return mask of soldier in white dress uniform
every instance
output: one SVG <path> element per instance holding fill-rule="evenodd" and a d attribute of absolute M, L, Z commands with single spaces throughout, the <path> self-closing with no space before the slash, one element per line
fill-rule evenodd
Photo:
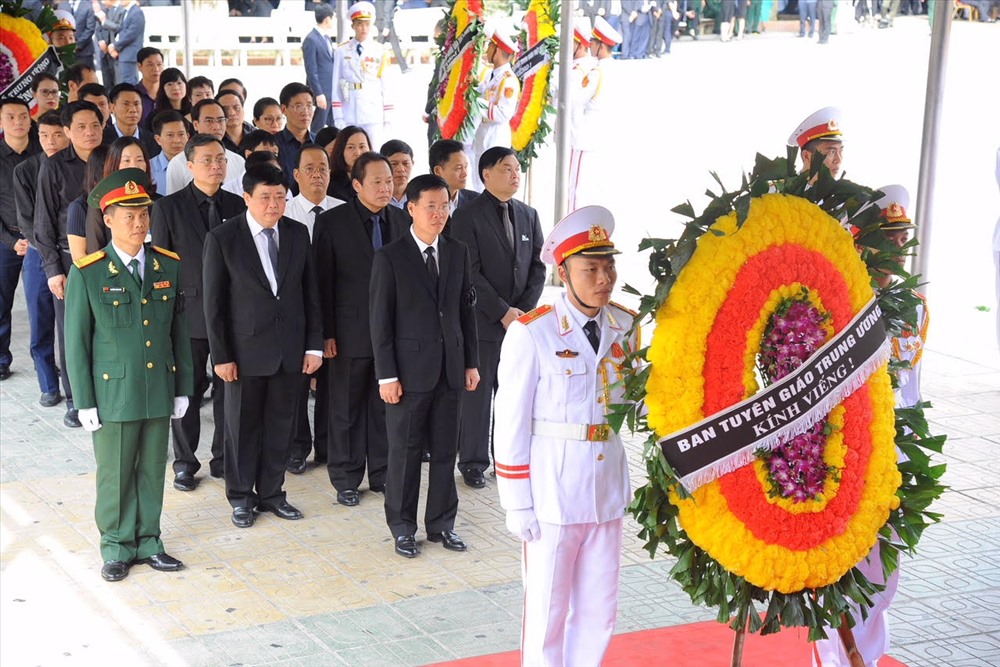
<path fill-rule="evenodd" d="M 523 542 L 522 571 L 525 600 L 521 650 L 523 666 L 600 665 L 613 632 L 616 618 L 624 511 L 631 498 L 626 454 L 619 436 L 607 424 L 608 405 L 623 402 L 621 387 L 612 386 L 632 369 L 623 364 L 625 356 L 639 346 L 637 335 L 627 336 L 635 313 L 609 301 L 617 278 L 611 233 L 615 223 L 609 210 L 594 205 L 569 214 L 550 234 L 540 256 L 554 266 L 567 289 L 553 304 L 535 309 L 510 324 L 501 352 L 495 408 L 495 463 L 498 490 L 508 529 Z"/>
<path fill-rule="evenodd" d="M 613 126 L 614 121 L 608 117 L 607 107 L 608 93 L 605 85 L 609 67 L 613 62 L 612 52 L 616 45 L 621 43 L 623 37 L 605 20 L 599 16 L 594 19 L 594 26 L 589 39 L 591 51 L 596 60 L 578 81 L 574 77 L 574 89 L 571 97 L 574 129 L 571 133 L 571 153 L 569 183 L 569 209 L 573 210 L 588 204 L 601 203 L 601 193 L 607 192 L 607 186 L 602 187 L 601 179 L 606 178 L 610 155 L 602 155 L 606 148 L 604 144 L 609 136 L 608 128 Z"/>
<path fill-rule="evenodd" d="M 864 620 L 858 612 L 853 613 L 856 624 L 852 631 L 866 667 L 876 667 L 880 659 L 890 648 L 889 607 L 897 591 L 899 580 L 899 568 L 887 580 L 883 578 L 879 545 L 877 543 L 870 554 L 857 566 L 871 582 L 885 584 L 885 589 L 873 596 L 874 603 Z M 919 383 L 920 366 L 929 320 L 925 303 L 917 306 L 918 329 L 892 339 L 893 355 L 897 360 L 909 362 L 910 367 L 898 371 L 898 387 L 895 391 L 897 407 L 911 407 L 922 401 Z M 902 185 L 888 185 L 878 189 L 885 195 L 875 203 L 882 209 L 880 227 L 890 242 L 900 248 L 906 243 L 914 226 L 906 211 L 909 204 L 909 194 Z M 814 646 L 813 663 L 814 667 L 850 667 L 850 663 L 839 637 L 831 631 L 829 639 L 817 641 Z M 878 278 L 879 287 L 886 288 L 893 279 L 891 275 L 884 274 Z"/>
<path fill-rule="evenodd" d="M 375 15 L 375 9 L 372 3 L 363 1 L 351 5 L 349 11 L 355 36 L 338 47 L 334 65 L 333 112 L 336 125 L 341 128 L 350 125 L 360 126 L 367 132 L 374 147 L 391 135 L 391 114 L 393 106 L 385 77 L 389 67 L 389 54 L 381 43 L 375 40 L 371 28 Z"/>
<path fill-rule="evenodd" d="M 788 147 L 797 146 L 800 150 L 803 172 L 809 172 L 814 151 L 819 151 L 824 157 L 824 163 L 835 179 L 839 176 L 843 155 L 843 134 L 841 128 L 842 111 L 836 107 L 825 107 L 813 113 L 801 122 L 787 140 Z"/>
<path fill-rule="evenodd" d="M 486 53 L 486 60 L 493 68 L 479 86 L 479 91 L 482 96 L 486 106 L 474 136 L 472 148 L 473 157 L 471 161 L 473 168 L 470 172 L 474 190 L 482 193 L 483 185 L 479 177 L 479 160 L 486 150 L 498 146 L 510 148 L 512 144 L 512 134 L 510 122 L 516 111 L 520 94 L 520 82 L 514 73 L 510 63 L 517 52 L 517 45 L 515 40 L 501 30 L 496 30 L 490 37 Z"/>
<path fill-rule="evenodd" d="M 575 210 L 576 189 L 579 173 L 579 159 L 584 146 L 580 142 L 584 137 L 585 107 L 592 96 L 589 75 L 598 62 L 591 52 L 592 29 L 589 18 L 581 16 L 574 18 L 573 49 L 573 62 L 570 74 L 570 139 L 571 155 L 568 196 L 569 210 Z"/>

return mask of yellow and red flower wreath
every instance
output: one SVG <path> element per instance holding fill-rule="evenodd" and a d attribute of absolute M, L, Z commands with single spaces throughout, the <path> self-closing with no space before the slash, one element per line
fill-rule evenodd
<path fill-rule="evenodd" d="M 442 36 L 441 47 L 436 64 L 439 88 L 437 93 L 438 99 L 436 114 L 441 138 L 464 140 L 474 127 L 475 116 L 469 111 L 478 105 L 479 96 L 475 85 L 470 85 L 475 75 L 483 40 L 483 0 L 454 0 L 448 18 L 446 33 Z M 454 62 L 447 71 L 441 71 L 442 61 L 451 46 L 471 37 L 471 45 Z"/>
<path fill-rule="evenodd" d="M 556 26 L 559 20 L 559 4 L 546 0 L 532 0 L 524 17 L 524 28 L 521 35 L 523 50 L 521 56 L 535 48 L 539 48 L 547 59 L 542 65 L 523 78 L 521 82 L 522 88 L 516 111 L 510 122 L 512 133 L 512 147 L 517 153 L 522 165 L 526 166 L 537 154 L 538 149 L 543 143 L 550 130 L 547 117 L 552 110 L 550 102 L 550 79 L 559 44 Z"/>

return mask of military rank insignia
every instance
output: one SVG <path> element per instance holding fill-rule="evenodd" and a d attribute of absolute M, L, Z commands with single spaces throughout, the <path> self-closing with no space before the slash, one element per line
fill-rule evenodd
<path fill-rule="evenodd" d="M 109 261 L 108 266 L 108 270 L 109 274 L 113 275 L 117 275 L 120 273 L 119 272 L 112 259 L 112 261 Z"/>
<path fill-rule="evenodd" d="M 555 355 L 560 358 L 573 358 L 579 356 L 579 353 L 575 351 L 568 349 L 564 349 L 566 350 L 556 351 Z"/>

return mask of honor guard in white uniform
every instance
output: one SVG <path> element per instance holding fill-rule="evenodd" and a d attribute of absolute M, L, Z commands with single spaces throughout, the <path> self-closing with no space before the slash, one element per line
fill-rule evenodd
<path fill-rule="evenodd" d="M 876 667 L 880 658 L 889 651 L 890 644 L 889 607 L 897 591 L 900 573 L 898 567 L 886 581 L 883 576 L 879 546 L 877 542 L 869 555 L 857 566 L 869 581 L 885 585 L 885 589 L 873 596 L 873 605 L 865 619 L 856 611 L 852 613 L 856 624 L 853 629 L 855 641 L 867 667 Z M 921 401 L 919 382 L 919 369 L 929 321 L 925 304 L 917 306 L 918 329 L 892 339 L 893 358 L 909 362 L 910 367 L 898 370 L 898 387 L 895 391 L 896 407 L 912 407 Z M 891 243 L 900 247 L 906 243 L 914 226 L 906 211 L 909 204 L 909 193 L 902 185 L 887 185 L 878 189 L 885 195 L 875 203 L 881 210 L 881 229 Z M 838 635 L 830 632 L 831 638 L 814 643 L 813 667 L 850 667 L 850 662 Z M 893 279 L 888 273 L 877 279 L 880 287 L 887 287 Z"/>
<path fill-rule="evenodd" d="M 371 28 L 375 15 L 375 7 L 369 2 L 358 2 L 350 6 L 349 10 L 355 37 L 338 46 L 333 75 L 334 83 L 332 103 L 335 123 L 339 127 L 354 125 L 362 127 L 368 134 L 373 146 L 378 146 L 383 140 L 391 135 L 390 118 L 393 108 L 385 78 L 389 64 L 389 54 L 380 42 L 375 41 Z"/>
<path fill-rule="evenodd" d="M 797 146 L 800 150 L 803 172 L 809 172 L 814 151 L 818 150 L 824 157 L 824 162 L 834 178 L 839 177 L 843 155 L 843 134 L 841 128 L 842 111 L 836 107 L 825 107 L 815 112 L 802 121 L 789 137 L 787 143 L 789 147 Z"/>
<path fill-rule="evenodd" d="M 506 526 L 522 543 L 524 606 L 521 649 L 523 666 L 600 665 L 615 627 L 624 511 L 631 498 L 627 458 L 621 439 L 608 424 L 609 405 L 625 402 L 618 381 L 633 370 L 623 362 L 627 354 L 639 347 L 638 335 L 628 335 L 635 313 L 609 301 L 617 279 L 614 256 L 618 253 L 610 238 L 615 223 L 609 210 L 594 205 L 569 214 L 548 236 L 540 257 L 554 266 L 567 289 L 553 304 L 537 308 L 511 323 L 501 350 L 495 406 L 495 465 L 500 502 L 507 513 Z"/>
<path fill-rule="evenodd" d="M 591 42 L 592 30 L 590 19 L 584 15 L 574 18 L 573 49 L 573 62 L 570 74 L 570 141 L 571 153 L 569 187 L 569 211 L 575 210 L 575 195 L 579 169 L 579 161 L 580 153 L 583 149 L 581 141 L 584 136 L 584 113 L 585 107 L 591 96 L 589 76 L 597 62 L 591 53 Z"/>
<path fill-rule="evenodd" d="M 591 52 L 596 60 L 578 80 L 574 78 L 574 89 L 571 95 L 574 130 L 571 134 L 571 153 L 569 183 L 569 209 L 574 210 L 588 204 L 599 203 L 599 193 L 607 190 L 601 186 L 602 164 L 607 164 L 600 154 L 603 148 L 602 139 L 612 125 L 606 110 L 607 92 L 605 88 L 605 81 L 609 67 L 613 64 L 612 52 L 616 45 L 621 43 L 623 37 L 603 18 L 599 16 L 594 19 L 594 26 L 589 39 Z"/>
<path fill-rule="evenodd" d="M 513 38 L 498 29 L 491 35 L 486 53 L 486 59 L 493 68 L 479 86 L 479 91 L 486 105 L 479 125 L 476 130 L 472 148 L 474 155 L 470 172 L 475 190 L 481 192 L 484 188 L 479 176 L 479 160 L 484 152 L 490 148 L 498 146 L 510 148 L 512 144 L 512 134 L 510 122 L 516 111 L 520 94 L 520 82 L 514 73 L 510 63 L 517 51 L 517 45 Z"/>

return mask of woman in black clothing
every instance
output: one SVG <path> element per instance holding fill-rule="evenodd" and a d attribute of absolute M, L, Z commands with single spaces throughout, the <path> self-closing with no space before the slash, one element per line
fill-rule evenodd
<path fill-rule="evenodd" d="M 333 164 L 328 192 L 329 196 L 348 202 L 355 194 L 350 175 L 354 164 L 359 156 L 372 150 L 370 140 L 365 130 L 357 126 L 349 126 L 340 130 L 333 145 L 332 154 L 332 160 Z"/>

